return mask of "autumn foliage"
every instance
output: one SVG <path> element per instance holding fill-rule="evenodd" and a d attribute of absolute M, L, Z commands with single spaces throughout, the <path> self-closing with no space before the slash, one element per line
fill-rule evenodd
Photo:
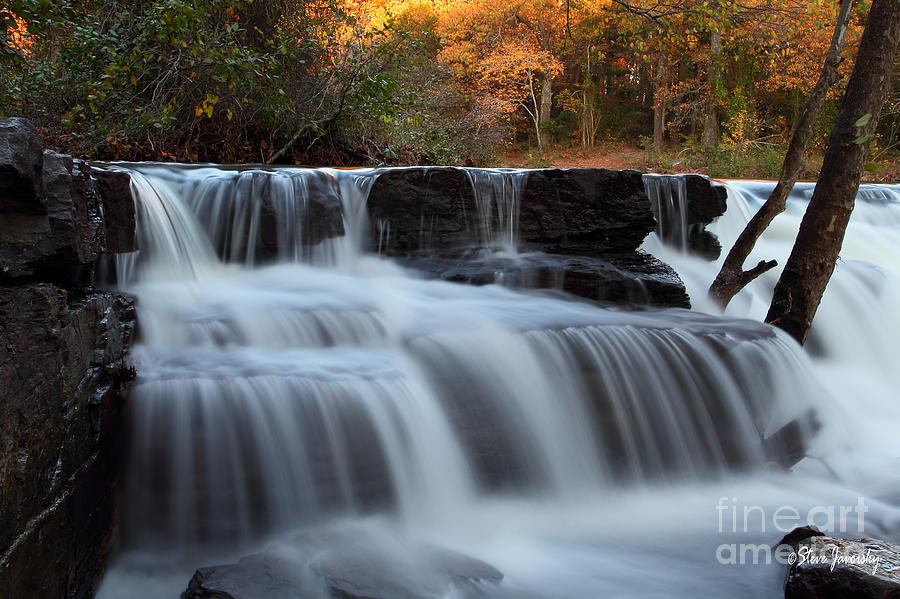
<path fill-rule="evenodd" d="M 838 3 L 822 0 L 669 0 L 663 4 L 648 0 L 225 0 L 142 0 L 128 4 L 109 0 L 66 0 L 55 2 L 15 1 L 0 5 L 0 69 L 0 115 L 26 115 L 42 127 L 49 141 L 97 158 L 123 158 L 352 164 L 431 162 L 486 164 L 511 145 L 539 154 L 557 147 L 587 147 L 611 139 L 658 149 L 671 146 L 694 148 L 712 155 L 727 149 L 781 147 L 817 76 L 832 30 Z M 867 3 L 858 4 L 842 69 L 851 68 Z M 897 121 L 887 114 L 876 142 L 876 152 L 893 146 Z M 818 142 L 823 142 L 835 110 L 833 101 L 820 120 Z"/>

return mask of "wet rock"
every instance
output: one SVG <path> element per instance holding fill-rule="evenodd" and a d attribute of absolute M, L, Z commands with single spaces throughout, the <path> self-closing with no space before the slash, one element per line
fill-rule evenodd
<path fill-rule="evenodd" d="M 548 169 L 529 172 L 523 191 L 520 215 L 520 234 L 524 243 L 542 245 L 547 252 L 596 256 L 611 252 L 623 252 L 635 249 L 654 228 L 655 223 L 644 187 L 641 173 L 637 171 L 619 171 L 604 169 Z"/>
<path fill-rule="evenodd" d="M 601 169 L 543 169 L 519 174 L 523 182 L 519 208 L 518 233 L 521 246 L 555 253 L 597 256 L 612 252 L 626 252 L 637 248 L 655 224 L 639 172 Z M 499 227 L 496 209 L 487 223 L 481 223 L 473 182 L 466 170 L 448 167 L 418 168 L 388 169 L 380 172 L 369 193 L 368 206 L 371 229 L 372 247 L 386 255 L 406 255 L 418 252 L 438 253 L 488 245 L 484 230 Z"/>
<path fill-rule="evenodd" d="M 799 544 L 801 542 L 812 537 L 819 536 L 825 536 L 818 527 L 811 525 L 798 527 L 785 535 L 776 546 L 786 545 L 795 549 Z"/>
<path fill-rule="evenodd" d="M 870 539 L 841 539 L 815 535 L 799 541 L 796 546 L 796 560 L 790 567 L 785 584 L 785 598 L 790 599 L 884 599 L 900 597 L 900 547 L 883 541 Z"/>
<path fill-rule="evenodd" d="M 98 235 L 98 222 L 101 218 L 95 198 L 90 166 L 80 161 L 77 167 L 71 156 L 59 154 L 48 150 L 44 152 L 43 179 L 44 194 L 46 199 L 49 225 L 57 247 L 54 261 L 69 262 L 73 264 L 91 264 L 104 249 L 105 236 Z"/>
<path fill-rule="evenodd" d="M 347 599 L 426 599 L 445 595 L 454 588 L 469 587 L 476 583 L 497 583 L 503 578 L 502 573 L 485 563 L 462 554 L 385 533 L 372 534 L 362 530 L 324 530 L 302 533 L 287 543 L 278 545 L 243 559 L 236 564 L 197 569 L 182 599 L 306 599 L 332 597 Z"/>
<path fill-rule="evenodd" d="M 42 181 L 42 149 L 40 137 L 35 127 L 27 119 L 17 118 L 1 118 L 0 123 L 0 213 L 12 212 L 37 215 L 46 214 L 46 205 L 43 198 Z"/>
<path fill-rule="evenodd" d="M 7 194 L 0 201 L 0 280 L 12 282 L 18 279 L 53 282 L 68 287 L 89 287 L 93 282 L 94 264 L 102 252 L 135 250 L 134 210 L 127 174 L 111 175 L 95 185 L 94 171 L 83 161 L 51 151 L 41 151 L 37 134 L 28 122 L 20 119 L 0 119 L 0 153 L 6 152 L 9 164 L 4 169 L 0 159 L 0 195 Z M 102 209 L 98 187 L 105 191 Z M 119 182 L 119 187 L 107 184 L 114 179 Z M 106 243 L 109 238 L 112 242 L 112 248 Z"/>
<path fill-rule="evenodd" d="M 718 217 L 725 213 L 727 206 L 727 192 L 724 186 L 714 183 L 707 177 L 700 175 L 689 174 L 681 176 L 685 178 L 687 193 L 687 224 L 708 224 Z"/>
<path fill-rule="evenodd" d="M 300 175 L 283 172 L 254 169 L 235 173 L 221 173 L 204 179 L 186 180 L 181 182 L 188 187 L 185 194 L 197 219 L 209 235 L 211 241 L 221 259 L 234 262 L 257 263 L 291 258 L 303 254 L 306 248 L 344 234 L 340 192 L 334 176 L 325 170 L 309 170 Z"/>
<path fill-rule="evenodd" d="M 770 462 L 788 469 L 806 456 L 806 441 L 814 435 L 821 428 L 814 410 L 809 410 L 800 416 L 792 420 L 763 440 L 763 447 L 766 457 Z"/>
<path fill-rule="evenodd" d="M 137 245 L 134 202 L 131 190 L 131 177 L 127 172 L 114 170 L 106 170 L 94 169 L 94 175 L 96 182 L 96 188 L 102 204 L 106 243 L 106 251 L 110 253 L 120 253 L 134 251 L 138 249 Z"/>
<path fill-rule="evenodd" d="M 606 255 L 604 259 L 581 256 L 570 256 L 547 254 L 525 254 L 516 258 L 490 257 L 466 259 L 431 257 L 413 257 L 401 263 L 425 273 L 429 277 L 476 285 L 495 284 L 524 289 L 557 289 L 592 300 L 622 304 L 690 308 L 690 302 L 683 283 L 671 267 L 645 253 L 634 252 L 627 254 Z"/>
<path fill-rule="evenodd" d="M 117 236 L 116 225 L 105 222 L 89 165 L 64 154 L 42 150 L 35 127 L 21 119 L 0 119 L 0 382 L 0 597 L 92 597 L 113 539 L 115 454 L 114 448 L 122 391 L 133 373 L 125 359 L 136 317 L 132 301 L 124 296 L 96 292 L 92 287 L 97 256 L 106 249 L 107 230 Z"/>
<path fill-rule="evenodd" d="M 468 176 L 463 169 L 447 167 L 388 169 L 380 171 L 370 190 L 367 203 L 372 237 L 372 247 L 387 255 L 403 255 L 419 251 L 445 250 L 449 248 L 469 248 L 479 243 L 479 224 L 474 189 Z"/>
<path fill-rule="evenodd" d="M 677 175 L 662 175 L 650 174 L 644 176 L 644 182 L 650 199 L 653 213 L 657 220 L 657 233 L 665 243 L 711 260 L 717 259 L 722 249 L 717 237 L 704 228 L 725 212 L 727 195 L 725 187 L 714 183 L 705 176 L 691 174 Z"/>
<path fill-rule="evenodd" d="M 74 294 L 48 283 L 0 287 L 0 419 L 0 597 L 92 597 L 112 541 L 114 509 L 115 435 L 123 387 L 132 374 L 125 360 L 135 316 L 131 299 L 111 293 Z"/>

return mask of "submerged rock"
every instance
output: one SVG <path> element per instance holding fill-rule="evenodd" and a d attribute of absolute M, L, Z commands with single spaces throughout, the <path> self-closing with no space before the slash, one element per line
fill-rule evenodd
<path fill-rule="evenodd" d="M 182 599 L 314 599 L 332 597 L 347 599 L 428 599 L 445 595 L 455 588 L 475 589 L 475 584 L 500 582 L 504 574 L 484 562 L 456 552 L 386 534 L 373 534 L 360 530 L 333 530 L 323 529 L 300 534 L 290 541 L 244 558 L 235 564 L 197 569 Z"/>
<path fill-rule="evenodd" d="M 785 584 L 785 599 L 884 599 L 900 597 L 900 547 L 883 541 L 871 539 L 841 539 L 818 535 L 814 531 L 811 536 L 795 543 L 795 560 L 788 572 Z"/>
<path fill-rule="evenodd" d="M 643 177 L 651 203 L 653 213 L 657 220 L 657 233 L 665 243 L 705 258 L 711 260 L 717 259 L 721 252 L 721 245 L 717 237 L 704 228 L 726 211 L 727 192 L 724 186 L 714 183 L 707 177 L 695 174 L 669 175 L 648 174 Z"/>
<path fill-rule="evenodd" d="M 428 277 L 476 285 L 495 284 L 524 289 L 557 289 L 581 297 L 597 301 L 640 306 L 678 307 L 689 308 L 690 302 L 683 283 L 671 267 L 651 256 L 640 251 L 626 254 L 607 255 L 603 259 L 586 256 L 571 256 L 547 254 L 528 254 L 513 258 L 495 257 L 465 259 L 413 257 L 402 263 L 424 273 Z"/>
<path fill-rule="evenodd" d="M 229 261 L 251 263 L 293 258 L 302 253 L 303 249 L 344 234 L 340 192 L 335 177 L 326 170 L 305 170 L 301 176 L 264 170 L 255 169 L 241 172 L 203 178 L 196 181 L 186 195 L 193 211 L 210 238 L 220 257 Z"/>

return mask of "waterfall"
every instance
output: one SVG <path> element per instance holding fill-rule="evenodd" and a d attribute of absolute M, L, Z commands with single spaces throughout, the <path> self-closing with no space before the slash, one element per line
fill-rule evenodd
<path fill-rule="evenodd" d="M 514 255 L 518 252 L 519 239 L 518 230 L 522 191 L 529 171 L 509 169 L 483 169 L 467 168 L 466 173 L 472 185 L 477 208 L 480 238 L 483 247 L 500 249 Z"/>
<path fill-rule="evenodd" d="M 687 249 L 689 229 L 687 215 L 687 188 L 684 176 L 673 175 L 645 174 L 643 178 L 646 191 L 651 203 L 652 210 L 657 220 L 657 228 L 656 233 L 659 239 L 684 253 Z"/>
<path fill-rule="evenodd" d="M 767 593 L 747 586 L 743 569 L 706 570 L 714 558 L 716 501 L 725 494 L 763 505 L 811 505 L 857 495 L 850 484 L 871 485 L 866 468 L 853 467 L 859 447 L 874 446 L 885 461 L 896 453 L 894 407 L 878 426 L 864 428 L 842 395 L 874 371 L 857 356 L 851 378 L 833 364 L 848 336 L 838 339 L 817 322 L 818 357 L 809 358 L 788 336 L 753 319 L 766 292 L 737 302 L 727 316 L 675 309 L 628 311 L 492 285 L 476 287 L 423 279 L 385 259 L 368 242 L 371 223 L 384 243 L 392 233 L 389 222 L 369 223 L 365 197 L 378 171 L 145 166 L 130 167 L 139 221 L 140 255 L 124 260 L 119 284 L 137 295 L 142 337 L 134 352 L 140 376 L 128 400 L 120 534 L 122 557 L 100 590 L 103 599 L 141 592 L 169 597 L 183 589 L 193 569 L 300 527 L 378 520 L 488 560 L 508 576 L 492 597 L 568 597 L 634 594 L 714 595 L 726 583 L 741 597 Z M 522 172 L 467 170 L 475 191 L 484 245 L 515 251 Z M 886 215 L 900 214 L 894 189 L 875 188 L 851 228 L 879 241 L 868 257 L 888 250 L 896 234 L 885 230 Z M 879 264 L 851 265 L 853 289 L 866 291 L 853 310 L 895 298 L 894 271 Z M 678 178 L 649 177 L 646 185 L 659 190 L 660 238 L 686 235 Z M 772 441 L 792 422 L 800 439 L 813 441 L 816 458 L 804 460 L 790 476 L 773 467 Z M 730 210 L 713 225 L 726 246 L 757 201 L 753 185 L 730 184 Z M 715 266 L 661 245 L 657 237 L 644 246 L 672 261 L 689 282 L 695 302 Z M 843 423 L 873 436 L 833 455 L 804 416 L 813 408 L 831 433 Z M 311 232 L 310 213 L 339 206 L 340 232 Z M 886 309 L 858 335 L 860 342 L 880 326 L 887 344 L 900 324 Z M 887 384 L 878 374 L 871 381 L 867 406 L 878 406 Z M 900 374 L 890 358 L 879 344 L 869 352 Z M 752 579 L 770 591 L 779 583 L 763 572 Z M 880 507 L 880 523 L 897 516 L 891 507 Z M 846 310 L 831 314 L 825 302 L 825 319 L 848 318 Z M 651 575 L 641 558 L 658 560 Z"/>

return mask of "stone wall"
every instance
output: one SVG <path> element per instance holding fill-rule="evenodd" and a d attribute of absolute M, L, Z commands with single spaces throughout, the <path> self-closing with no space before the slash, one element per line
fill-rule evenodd
<path fill-rule="evenodd" d="M 133 371 L 126 360 L 135 321 L 133 299 L 119 294 L 97 290 L 94 286 L 95 264 L 106 252 L 135 250 L 134 209 L 128 188 L 112 184 L 83 161 L 42 149 L 38 131 L 23 119 L 0 119 L 0 597 L 92 597 L 103 571 L 113 536 L 115 508 L 115 447 L 119 408 Z"/>

